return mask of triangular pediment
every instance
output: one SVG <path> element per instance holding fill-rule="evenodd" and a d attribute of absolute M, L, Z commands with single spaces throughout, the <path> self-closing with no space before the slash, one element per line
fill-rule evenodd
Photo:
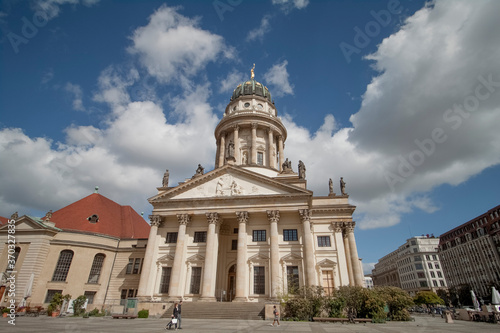
<path fill-rule="evenodd" d="M 269 257 L 261 253 L 259 253 L 249 258 L 248 261 L 251 262 L 261 260 L 268 260 L 269 258 Z"/>
<path fill-rule="evenodd" d="M 205 257 L 199 254 L 196 254 L 188 258 L 187 259 L 186 261 L 189 262 L 204 261 L 205 259 Z"/>
<path fill-rule="evenodd" d="M 327 259 L 324 259 L 316 264 L 319 266 L 326 267 L 330 267 L 338 265 L 337 264 L 337 263 L 331 260 Z"/>
<path fill-rule="evenodd" d="M 28 231 L 45 230 L 60 231 L 60 229 L 55 227 L 51 225 L 47 225 L 41 220 L 37 218 L 33 218 L 25 215 L 18 218 L 15 223 L 15 227 L 16 231 Z M 8 230 L 8 224 L 4 224 L 0 229 L 4 231 Z"/>
<path fill-rule="evenodd" d="M 302 257 L 299 255 L 295 253 L 289 253 L 281 258 L 281 261 L 285 261 L 283 262 L 289 261 L 302 260 Z"/>
<path fill-rule="evenodd" d="M 159 262 L 172 261 L 174 260 L 174 256 L 170 254 L 168 254 L 163 256 L 158 259 Z"/>
<path fill-rule="evenodd" d="M 215 198 L 230 198 L 250 196 L 274 196 L 300 194 L 305 194 L 309 195 L 313 192 L 292 185 L 286 184 L 261 174 L 235 166 L 227 165 L 187 181 L 174 188 L 170 188 L 149 199 L 150 203 L 166 200 L 181 200 L 192 199 Z"/>

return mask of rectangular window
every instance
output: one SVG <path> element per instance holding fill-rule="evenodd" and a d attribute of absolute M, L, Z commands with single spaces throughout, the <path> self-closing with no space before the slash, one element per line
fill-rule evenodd
<path fill-rule="evenodd" d="M 52 290 L 48 289 L 47 292 L 46 297 L 44 303 L 50 303 L 52 300 L 53 296 L 57 293 L 63 294 L 61 293 L 64 291 L 60 290 Z"/>
<path fill-rule="evenodd" d="M 177 241 L 177 237 L 178 233 L 176 232 L 168 232 L 166 236 L 166 239 L 165 243 L 176 243 Z"/>
<path fill-rule="evenodd" d="M 133 298 L 134 296 L 134 289 L 129 289 L 128 292 L 128 298 Z"/>
<path fill-rule="evenodd" d="M 194 238 L 193 242 L 196 243 L 206 243 L 206 240 L 207 232 L 195 232 L 194 234 Z"/>
<path fill-rule="evenodd" d="M 432 255 L 433 260 L 437 260 L 437 256 L 436 255 Z"/>
<path fill-rule="evenodd" d="M 171 274 L 172 267 L 162 267 L 162 273 L 160 285 L 160 293 L 165 294 L 167 294 L 169 291 L 169 285 Z"/>
<path fill-rule="evenodd" d="M 262 152 L 258 152 L 257 155 L 257 164 L 259 165 L 263 165 L 263 154 Z"/>
<path fill-rule="evenodd" d="M 433 284 L 434 287 L 438 287 L 438 284 L 436 280 L 432 280 Z"/>
<path fill-rule="evenodd" d="M 431 271 L 430 274 L 432 278 L 435 278 L 435 274 L 434 271 Z"/>
<path fill-rule="evenodd" d="M 417 270 L 422 270 L 423 269 L 423 265 L 420 263 L 419 263 L 415 264 L 416 271 Z"/>
<path fill-rule="evenodd" d="M 430 269 L 432 269 L 433 268 L 432 263 L 428 263 L 429 270 Z"/>
<path fill-rule="evenodd" d="M 317 237 L 318 243 L 318 247 L 330 247 L 331 245 L 330 241 L 330 237 L 328 236 L 319 236 Z"/>
<path fill-rule="evenodd" d="M 233 239 L 231 245 L 231 250 L 237 250 L 238 239 L 237 241 L 237 239 Z"/>
<path fill-rule="evenodd" d="M 263 266 L 254 266 L 254 294 L 261 294 L 261 295 L 265 294 L 265 267 Z"/>
<path fill-rule="evenodd" d="M 287 276 L 288 292 L 294 294 L 298 292 L 299 286 L 299 275 L 298 266 L 287 266 Z"/>
<path fill-rule="evenodd" d="M 439 280 L 441 286 L 444 287 L 445 285 L 444 281 L 443 280 Z"/>
<path fill-rule="evenodd" d="M 417 272 L 418 279 L 419 278 L 425 278 L 425 274 L 422 272 Z"/>
<path fill-rule="evenodd" d="M 428 287 L 427 281 L 420 281 L 420 287 Z"/>
<path fill-rule="evenodd" d="M 119 297 L 123 300 L 127 298 L 127 289 L 122 289 L 121 292 L 121 297 Z"/>
<path fill-rule="evenodd" d="M 233 231 L 234 234 L 238 234 L 239 229 L 238 228 L 234 228 Z"/>
<path fill-rule="evenodd" d="M 420 261 L 422 260 L 420 256 L 414 256 L 414 260 L 415 262 Z"/>
<path fill-rule="evenodd" d="M 284 241 L 296 241 L 298 240 L 297 229 L 284 229 L 283 232 Z"/>
<path fill-rule="evenodd" d="M 87 299 L 87 304 L 93 304 L 95 295 L 97 293 L 94 291 L 86 291 L 85 290 L 84 295 Z"/>
<path fill-rule="evenodd" d="M 442 278 L 442 273 L 439 271 L 437 271 L 437 273 L 438 277 Z"/>
<path fill-rule="evenodd" d="M 430 255 L 425 255 L 426 259 L 429 260 L 430 260 Z"/>
<path fill-rule="evenodd" d="M 266 230 L 253 230 L 253 237 L 252 241 L 255 242 L 266 241 Z"/>
<path fill-rule="evenodd" d="M 140 274 L 141 262 L 141 258 L 135 258 L 134 266 L 133 269 L 132 274 Z"/>
<path fill-rule="evenodd" d="M 201 274 L 202 267 L 192 267 L 191 278 L 190 293 L 193 294 L 200 294 Z"/>
<path fill-rule="evenodd" d="M 132 272 L 134 260 L 133 258 L 130 258 L 129 261 L 128 265 L 127 263 L 126 274 L 132 274 Z"/>
<path fill-rule="evenodd" d="M 440 269 L 439 263 L 438 265 L 436 262 L 435 267 L 436 269 Z"/>

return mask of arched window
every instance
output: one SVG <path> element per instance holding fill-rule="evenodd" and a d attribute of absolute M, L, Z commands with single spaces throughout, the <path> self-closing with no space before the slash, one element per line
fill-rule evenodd
<path fill-rule="evenodd" d="M 66 279 L 72 260 L 74 254 L 73 251 L 69 250 L 65 250 L 61 251 L 52 279 L 52 281 L 66 281 Z"/>
<path fill-rule="evenodd" d="M 88 280 L 88 284 L 89 283 L 97 284 L 98 283 L 105 255 L 101 253 L 95 255 L 91 269 Z"/>

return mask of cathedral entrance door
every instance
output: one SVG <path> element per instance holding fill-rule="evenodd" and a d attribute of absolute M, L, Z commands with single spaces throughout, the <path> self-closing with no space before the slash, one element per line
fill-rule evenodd
<path fill-rule="evenodd" d="M 228 273 L 228 301 L 230 301 L 230 302 L 234 299 L 235 295 L 236 283 L 236 265 L 232 265 Z"/>

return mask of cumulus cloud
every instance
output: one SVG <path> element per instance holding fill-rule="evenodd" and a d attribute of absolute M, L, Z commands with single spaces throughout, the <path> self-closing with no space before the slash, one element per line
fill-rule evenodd
<path fill-rule="evenodd" d="M 221 93 L 228 92 L 232 92 L 234 88 L 235 89 L 237 85 L 249 78 L 244 74 L 244 73 L 233 70 L 223 79 L 221 81 L 219 92 Z"/>
<path fill-rule="evenodd" d="M 373 263 L 367 263 L 363 262 L 362 264 L 363 270 L 363 274 L 366 275 L 372 274 L 372 270 L 373 270 L 376 263 L 372 262 Z"/>
<path fill-rule="evenodd" d="M 138 56 L 141 63 L 147 70 L 149 74 L 166 83 L 178 80 L 183 84 L 205 67 L 207 63 L 216 61 L 220 58 L 232 58 L 234 54 L 234 49 L 226 45 L 223 38 L 199 27 L 199 19 L 188 18 L 178 13 L 177 9 L 163 5 L 150 18 L 149 23 L 145 26 L 137 28 L 133 33 L 131 37 L 133 44 L 129 49 L 130 53 Z"/>
<path fill-rule="evenodd" d="M 247 36 L 246 40 L 249 41 L 259 40 L 262 41 L 265 34 L 269 32 L 271 30 L 270 23 L 271 16 L 270 15 L 266 15 L 262 18 L 260 26 L 254 29 L 250 30 Z"/>
<path fill-rule="evenodd" d="M 272 0 L 272 4 L 280 6 L 281 9 L 287 13 L 293 9 L 303 9 L 308 6 L 309 2 L 309 0 Z"/>
<path fill-rule="evenodd" d="M 272 90 L 275 96 L 280 97 L 289 94 L 293 95 L 293 85 L 289 81 L 289 75 L 287 69 L 288 61 L 284 60 L 283 62 L 275 64 L 271 68 L 268 72 L 264 74 L 264 79 L 267 83 L 274 88 Z"/>

